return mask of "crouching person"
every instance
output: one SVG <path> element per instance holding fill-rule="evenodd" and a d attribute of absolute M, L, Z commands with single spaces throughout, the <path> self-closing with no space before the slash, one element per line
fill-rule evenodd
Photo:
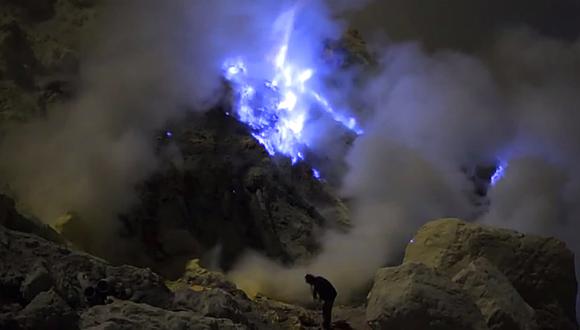
<path fill-rule="evenodd" d="M 320 276 L 315 276 L 311 274 L 305 274 L 305 280 L 311 287 L 312 292 L 314 300 L 322 300 L 323 302 L 322 313 L 323 311 L 323 330 L 331 329 L 332 309 L 337 293 L 336 289 L 333 286 L 328 280 Z"/>

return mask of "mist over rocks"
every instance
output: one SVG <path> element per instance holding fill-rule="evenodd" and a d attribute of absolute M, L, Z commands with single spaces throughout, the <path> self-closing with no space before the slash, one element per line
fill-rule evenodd
<path fill-rule="evenodd" d="M 13 1 L 1 2 L 0 33 L 0 188 L 10 198 L 0 195 L 0 223 L 10 229 L 73 245 L 115 263 L 149 268 L 174 280 L 191 258 L 200 258 L 203 265 L 222 272 L 250 295 L 292 301 L 310 299 L 302 278 L 305 272 L 324 274 L 337 285 L 342 299 L 360 304 L 378 267 L 397 264 L 412 234 L 430 219 L 456 217 L 558 239 L 516 239 L 500 230 L 460 243 L 478 251 L 453 251 L 470 257 L 442 268 L 420 260 L 449 277 L 462 270 L 483 282 L 493 280 L 481 275 L 482 269 L 498 268 L 534 312 L 539 324 L 566 329 L 574 322 L 574 257 L 559 240 L 577 252 L 578 198 L 580 194 L 578 134 L 578 42 L 547 37 L 527 28 L 503 31 L 485 53 L 468 55 L 443 49 L 425 51 L 420 43 L 367 43 L 354 31 L 332 44 L 328 54 L 344 66 L 326 77 L 335 84 L 324 91 L 340 107 L 350 108 L 364 126 L 365 134 L 357 138 L 334 135 L 332 125 L 315 126 L 314 166 L 322 170 L 323 181 L 317 180 L 309 164 L 292 165 L 282 157 L 272 157 L 234 117 L 224 98 L 222 59 L 239 54 L 262 55 L 273 41 L 266 37 L 273 21 L 289 2 L 257 1 L 245 6 L 226 0 L 198 3 L 183 1 Z M 334 16 L 354 8 L 342 0 L 336 8 L 315 0 L 297 34 L 308 37 L 303 46 L 311 46 L 328 37 L 338 38 L 347 23 Z M 489 251 L 505 238 L 528 263 L 519 266 L 537 277 L 496 264 L 496 252 Z M 25 281 L 26 301 L 52 282 L 42 261 L 29 266 L 40 271 L 7 282 Z M 291 305 L 278 306 L 279 316 L 290 313 L 293 324 L 316 324 L 313 312 Z M 119 316 L 136 309 L 155 317 L 196 320 L 192 315 L 177 315 L 121 302 Z M 185 295 L 203 305 L 215 297 L 218 306 L 228 305 L 230 291 Z M 499 163 L 506 163 L 505 176 L 495 185 L 489 178 Z M 520 307 L 501 319 L 507 323 L 530 316 Z M 493 267 L 482 266 L 476 261 L 483 250 Z M 55 226 L 59 218 L 62 237 L 49 227 L 40 225 L 37 220 Z M 37 299 L 61 305 L 52 292 Z M 96 307 L 90 318 L 99 319 L 109 308 Z M 426 249 L 418 257 L 430 257 L 436 250 Z M 166 289 L 153 293 L 165 299 Z M 475 301 L 480 308 L 495 304 Z M 489 169 L 485 175 L 477 174 L 480 167 Z M 208 319 L 209 324 L 232 324 Z M 8 304 L 7 310 L 23 303 Z"/>

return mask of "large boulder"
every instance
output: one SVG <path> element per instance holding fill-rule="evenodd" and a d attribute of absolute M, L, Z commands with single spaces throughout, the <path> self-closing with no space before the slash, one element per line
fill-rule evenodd
<path fill-rule="evenodd" d="M 369 294 L 366 316 L 369 324 L 376 329 L 443 330 L 480 330 L 487 329 L 486 323 L 478 308 L 464 291 L 447 277 L 420 263 L 406 263 L 397 267 L 383 268 L 377 271 L 372 289 Z"/>
<path fill-rule="evenodd" d="M 534 310 L 529 306 L 512 286 L 508 279 L 494 266 L 484 258 L 478 258 L 472 262 L 451 279 L 460 286 L 471 298 L 477 305 L 487 322 L 489 329 L 494 330 L 533 330 L 537 329 Z"/>
<path fill-rule="evenodd" d="M 420 262 L 435 269 L 451 278 L 479 257 L 484 257 L 510 280 L 512 285 L 528 304 L 535 309 L 538 325 L 543 329 L 577 329 L 575 310 L 577 287 L 575 275 L 574 255 L 564 242 L 557 239 L 522 234 L 514 231 L 468 223 L 455 219 L 442 219 L 428 223 L 421 228 L 406 249 L 404 262 Z"/>

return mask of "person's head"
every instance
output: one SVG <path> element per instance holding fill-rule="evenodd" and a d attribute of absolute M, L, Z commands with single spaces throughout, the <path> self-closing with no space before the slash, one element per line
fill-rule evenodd
<path fill-rule="evenodd" d="M 311 284 L 313 284 L 314 280 L 315 277 L 311 274 L 307 274 L 306 273 L 305 278 L 306 283 Z"/>

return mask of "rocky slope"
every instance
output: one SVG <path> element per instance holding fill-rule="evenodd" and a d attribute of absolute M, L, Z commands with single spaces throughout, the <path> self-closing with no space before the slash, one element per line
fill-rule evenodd
<path fill-rule="evenodd" d="M 504 330 L 577 329 L 573 314 L 576 283 L 571 254 L 564 244 L 554 239 L 522 235 L 516 232 L 469 224 L 451 218 L 427 223 L 408 246 L 405 260 L 402 265 L 378 270 L 366 304 L 366 321 L 364 307 L 337 306 L 334 310 L 335 329 L 500 329 Z M 0 225 L 0 328 L 5 329 L 244 329 L 317 329 L 320 319 L 319 311 L 272 300 L 260 295 L 251 300 L 221 273 L 212 272 L 200 267 L 198 259 L 190 261 L 179 279 L 169 282 L 150 270 L 128 266 L 112 266 L 103 260 L 29 233 L 11 230 Z M 478 243 L 483 236 L 487 242 L 484 246 Z M 543 258 L 554 262 L 537 262 Z"/>

